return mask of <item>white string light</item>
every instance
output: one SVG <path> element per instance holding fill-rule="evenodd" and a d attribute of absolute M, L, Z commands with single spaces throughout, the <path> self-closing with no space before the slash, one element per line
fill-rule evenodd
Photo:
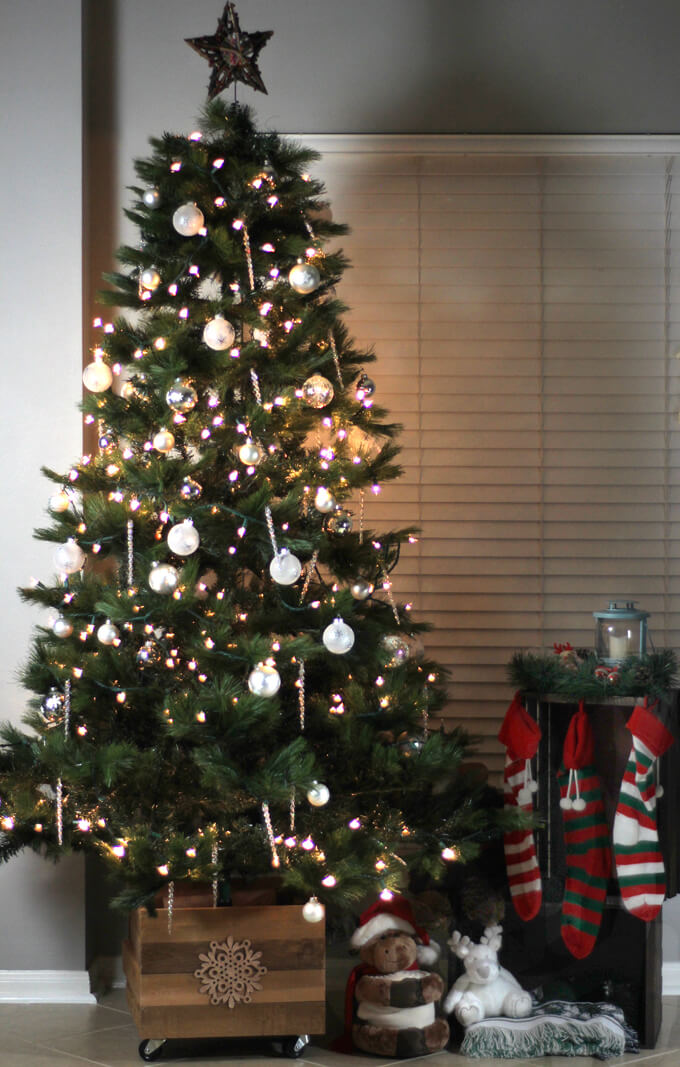
<path fill-rule="evenodd" d="M 272 825 L 268 803 L 262 802 L 262 810 L 269 842 L 272 854 L 272 866 L 277 869 L 280 865 L 280 861 L 277 850 Z"/>

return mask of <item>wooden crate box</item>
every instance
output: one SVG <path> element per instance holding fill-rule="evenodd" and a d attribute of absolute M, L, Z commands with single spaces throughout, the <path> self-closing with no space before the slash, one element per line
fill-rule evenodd
<path fill-rule="evenodd" d="M 129 1006 L 141 1037 L 148 1038 L 232 1037 L 322 1034 L 325 1029 L 325 923 L 306 923 L 300 906 L 266 906 L 262 907 L 176 908 L 173 915 L 172 932 L 168 933 L 168 912 L 161 908 L 153 918 L 142 908 L 130 915 L 129 938 L 122 948 Z"/>

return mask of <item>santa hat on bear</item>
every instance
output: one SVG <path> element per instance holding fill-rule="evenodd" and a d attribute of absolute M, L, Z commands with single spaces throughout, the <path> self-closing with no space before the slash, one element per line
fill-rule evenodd
<path fill-rule="evenodd" d="M 365 947 L 385 934 L 394 931 L 408 934 L 420 942 L 417 949 L 417 959 L 421 965 L 432 966 L 440 956 L 440 946 L 435 942 L 431 942 L 428 933 L 416 923 L 410 902 L 401 896 L 395 896 L 388 900 L 379 899 L 361 914 L 358 926 L 350 940 L 350 945 L 353 949 L 358 950 Z"/>

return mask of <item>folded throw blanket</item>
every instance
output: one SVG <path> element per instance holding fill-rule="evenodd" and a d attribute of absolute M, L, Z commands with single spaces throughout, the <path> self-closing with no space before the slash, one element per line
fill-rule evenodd
<path fill-rule="evenodd" d="M 499 1017 L 485 1019 L 468 1027 L 460 1049 L 460 1053 L 476 1058 L 484 1057 L 505 1059 L 546 1056 L 588 1056 L 602 1060 L 628 1052 L 639 1052 L 639 1043 L 637 1033 L 626 1024 L 622 1010 L 613 1004 L 561 1001 L 556 1000 L 534 1006 L 529 1017 L 518 1019 Z"/>

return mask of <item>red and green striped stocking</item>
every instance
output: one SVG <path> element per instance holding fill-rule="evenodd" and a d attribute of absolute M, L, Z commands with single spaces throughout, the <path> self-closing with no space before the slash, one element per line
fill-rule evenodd
<path fill-rule="evenodd" d="M 655 782 L 655 762 L 672 744 L 673 736 L 653 714 L 645 699 L 644 703 L 636 706 L 626 726 L 631 732 L 633 740 L 621 787 L 614 825 L 613 838 L 616 869 L 623 905 L 633 914 L 645 921 L 651 921 L 658 913 L 664 901 L 666 889 L 664 864 L 658 841 L 656 810 L 656 801 L 660 793 Z"/>
<path fill-rule="evenodd" d="M 587 957 L 593 949 L 599 931 L 611 867 L 611 855 L 602 786 L 593 766 L 593 739 L 590 724 L 581 700 L 578 712 L 572 717 L 564 743 L 563 758 L 557 777 L 560 788 L 567 862 L 567 873 L 562 911 L 561 936 L 569 952 L 578 959 Z"/>
<path fill-rule="evenodd" d="M 532 778 L 530 762 L 537 750 L 541 735 L 539 725 L 529 716 L 521 701 L 520 696 L 517 692 L 507 711 L 498 736 L 506 751 L 504 778 L 504 804 L 506 808 L 519 807 L 528 813 L 533 810 L 533 794 L 537 787 Z M 533 919 L 540 909 L 542 898 L 542 887 L 532 830 L 518 830 L 504 833 L 504 847 L 507 873 L 511 897 L 516 913 L 525 921 Z"/>

